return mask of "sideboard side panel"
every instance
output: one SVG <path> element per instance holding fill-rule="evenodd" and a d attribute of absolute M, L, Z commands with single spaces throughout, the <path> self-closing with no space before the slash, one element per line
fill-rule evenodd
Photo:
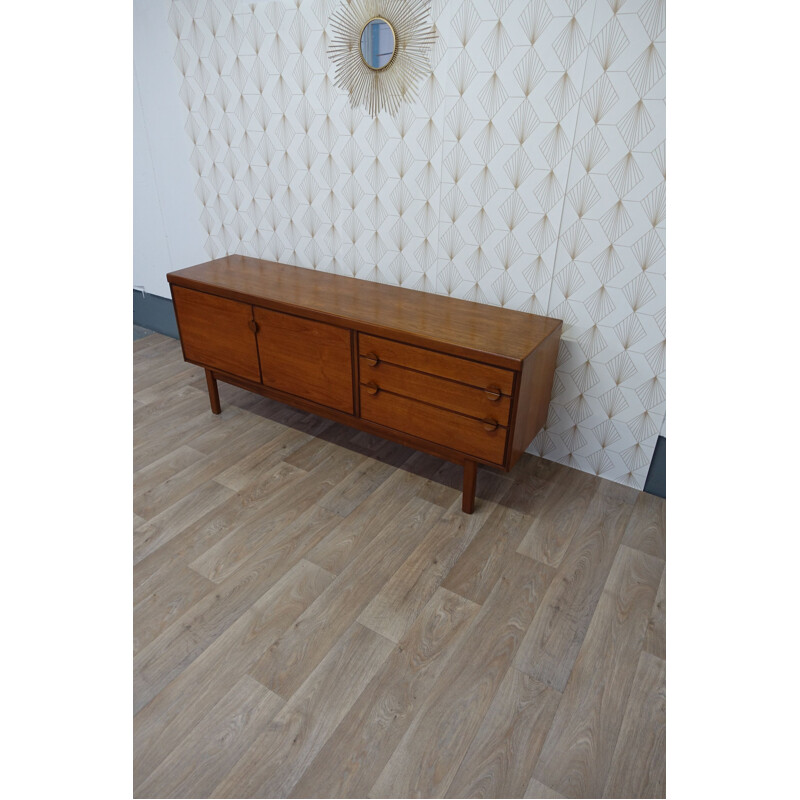
<path fill-rule="evenodd" d="M 518 406 L 513 429 L 509 458 L 506 468 L 510 469 L 525 451 L 546 422 L 550 401 L 561 332 L 560 324 L 523 363 L 523 368 L 519 378 Z"/>

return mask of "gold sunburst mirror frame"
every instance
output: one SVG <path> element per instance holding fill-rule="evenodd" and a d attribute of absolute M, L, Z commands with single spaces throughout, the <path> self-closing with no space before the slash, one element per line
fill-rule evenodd
<path fill-rule="evenodd" d="M 327 54 L 335 66 L 334 84 L 347 91 L 353 107 L 363 106 L 374 118 L 382 109 L 394 116 L 403 101 L 413 99 L 420 82 L 431 70 L 429 54 L 436 37 L 430 14 L 431 0 L 344 0 L 329 19 L 333 33 Z M 391 53 L 386 49 L 391 41 L 393 45 Z"/>

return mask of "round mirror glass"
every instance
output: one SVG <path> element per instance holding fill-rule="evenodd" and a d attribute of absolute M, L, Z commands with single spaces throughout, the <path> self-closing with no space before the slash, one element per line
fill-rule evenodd
<path fill-rule="evenodd" d="M 362 31 L 360 44 L 362 56 L 365 62 L 371 69 L 380 70 L 387 66 L 394 56 L 395 46 L 395 36 L 391 25 L 384 19 L 377 17 L 372 19 L 367 23 Z"/>

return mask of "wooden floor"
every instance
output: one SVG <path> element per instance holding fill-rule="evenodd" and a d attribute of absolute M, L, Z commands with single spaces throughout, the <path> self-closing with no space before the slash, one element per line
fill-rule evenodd
<path fill-rule="evenodd" d="M 665 797 L 665 501 L 527 454 L 509 474 L 480 469 L 474 515 L 461 513 L 460 468 L 220 383 L 223 414 L 211 415 L 203 371 L 183 362 L 179 342 L 154 333 L 134 343 L 134 796 L 140 797 Z"/>

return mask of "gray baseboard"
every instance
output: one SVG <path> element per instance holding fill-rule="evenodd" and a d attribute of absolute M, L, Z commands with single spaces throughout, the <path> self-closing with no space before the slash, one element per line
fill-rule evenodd
<path fill-rule="evenodd" d="M 178 330 L 172 300 L 155 295 L 148 294 L 143 295 L 141 291 L 133 290 L 133 322 L 137 325 L 163 334 L 178 339 Z"/>
<path fill-rule="evenodd" d="M 666 498 L 666 442 L 665 437 L 659 435 L 656 445 L 646 481 L 643 491 L 653 494 L 662 498 Z"/>

